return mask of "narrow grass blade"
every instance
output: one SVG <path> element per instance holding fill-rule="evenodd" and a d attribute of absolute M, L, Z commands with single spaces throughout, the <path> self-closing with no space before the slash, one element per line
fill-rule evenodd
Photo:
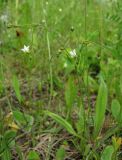
<path fill-rule="evenodd" d="M 14 75 L 12 81 L 13 87 L 17 98 L 20 103 L 22 101 L 22 97 L 20 91 L 20 87 L 18 78 Z"/>
<path fill-rule="evenodd" d="M 120 116 L 119 118 L 120 111 L 120 107 L 121 108 L 120 104 L 118 100 L 114 99 L 112 102 L 112 104 L 111 108 L 112 114 L 115 119 L 115 120 L 119 121 Z"/>

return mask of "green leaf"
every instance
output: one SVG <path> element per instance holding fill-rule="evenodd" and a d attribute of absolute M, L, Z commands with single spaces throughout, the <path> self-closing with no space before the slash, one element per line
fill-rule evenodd
<path fill-rule="evenodd" d="M 2 154 L 2 158 L 1 156 L 2 160 L 11 160 L 12 159 L 12 155 L 10 150 L 7 148 Z"/>
<path fill-rule="evenodd" d="M 113 146 L 107 146 L 104 150 L 101 157 L 101 160 L 112 160 L 112 154 L 114 153 L 114 149 Z"/>
<path fill-rule="evenodd" d="M 80 104 L 80 107 L 78 115 L 79 117 L 78 121 L 74 124 L 76 124 L 77 131 L 80 135 L 81 134 L 84 132 L 85 126 L 85 117 L 84 119 L 85 113 L 84 108 L 82 104 Z M 80 100 L 81 102 L 81 99 Z"/>
<path fill-rule="evenodd" d="M 19 126 L 23 128 L 25 130 L 29 132 L 30 132 L 31 129 L 34 121 L 34 118 L 31 116 L 27 114 L 23 113 L 19 111 L 13 111 L 13 115 L 15 120 Z"/>
<path fill-rule="evenodd" d="M 64 127 L 69 133 L 75 136 L 78 136 L 74 129 L 72 127 L 70 123 L 58 115 L 54 113 L 48 111 L 44 111 L 45 114 L 49 116 L 53 119 L 58 123 Z"/>
<path fill-rule="evenodd" d="M 35 151 L 31 151 L 28 153 L 27 160 L 40 160 L 39 154 Z"/>
<path fill-rule="evenodd" d="M 115 119 L 115 120 L 119 121 L 120 116 L 119 118 L 120 111 L 120 107 L 121 108 L 120 104 L 118 100 L 114 99 L 112 102 L 112 104 L 111 108 L 112 114 Z"/>
<path fill-rule="evenodd" d="M 69 109 L 71 109 L 75 100 L 77 91 L 77 89 L 74 82 L 74 78 L 73 77 L 69 77 L 68 83 L 67 83 L 65 91 L 65 96 L 66 104 Z"/>
<path fill-rule="evenodd" d="M 107 103 L 107 87 L 103 80 L 101 80 L 101 84 L 100 85 L 97 99 L 96 104 L 95 111 L 94 126 L 94 137 L 97 137 L 98 136 L 100 131 L 102 128 L 104 122 L 105 116 L 106 107 Z"/>
<path fill-rule="evenodd" d="M 4 140 L 8 143 L 12 141 L 15 137 L 16 136 L 16 132 L 11 130 L 9 130 L 5 132 L 4 136 Z"/>
<path fill-rule="evenodd" d="M 15 146 L 15 142 L 16 132 L 14 131 L 9 130 L 5 132 L 4 136 L 1 136 L 0 139 L 0 156 L 3 156 L 1 157 L 2 159 L 3 160 L 11 160 L 11 150 L 9 149 L 11 149 Z"/>
<path fill-rule="evenodd" d="M 18 144 L 16 144 L 16 152 L 18 156 L 18 159 L 21 160 L 25 160 L 24 155 L 22 151 L 22 149 L 20 145 Z"/>
<path fill-rule="evenodd" d="M 22 97 L 20 91 L 20 87 L 18 78 L 14 75 L 12 81 L 13 87 L 17 98 L 20 103 L 22 101 Z"/>
<path fill-rule="evenodd" d="M 66 154 L 65 150 L 62 146 L 57 150 L 56 155 L 56 160 L 64 160 Z"/>

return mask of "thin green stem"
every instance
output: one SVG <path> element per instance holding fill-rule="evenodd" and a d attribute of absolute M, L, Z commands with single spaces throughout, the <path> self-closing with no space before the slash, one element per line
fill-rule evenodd
<path fill-rule="evenodd" d="M 19 0 L 17 0 L 15 1 L 16 9 L 16 19 L 15 23 L 17 26 L 18 22 L 18 12 Z"/>
<path fill-rule="evenodd" d="M 89 119 L 91 111 L 90 103 L 90 99 L 89 86 L 89 70 L 88 72 L 89 69 L 87 67 L 89 66 L 85 65 L 86 66 L 86 87 L 85 85 L 87 95 L 88 105 L 88 118 L 86 119 Z M 85 33 L 84 37 L 85 35 L 85 39 L 87 42 L 87 0 L 84 0 L 84 35 Z M 84 54 L 85 58 L 84 56 L 85 62 L 86 64 L 87 62 L 87 52 L 88 54 L 87 44 L 85 44 L 85 56 Z M 89 126 L 87 128 L 88 132 L 87 135 L 89 135 L 89 139 L 90 137 L 90 132 L 89 134 L 90 130 L 89 132 Z"/>
<path fill-rule="evenodd" d="M 99 30 L 100 33 L 100 38 L 99 36 L 100 42 L 100 53 L 102 56 L 102 52 L 103 38 L 103 13 L 101 5 L 100 6 L 100 12 L 99 10 L 100 14 L 99 12 L 100 16 L 99 14 L 100 18 L 100 23 L 99 21 L 100 31 Z"/>
<path fill-rule="evenodd" d="M 46 35 L 47 44 L 48 54 L 49 66 L 49 70 L 50 84 L 50 92 L 49 105 L 50 107 L 52 97 L 53 95 L 53 74 L 52 65 L 51 52 L 50 41 L 48 28 L 46 16 L 47 13 L 45 7 L 44 9 L 44 5 L 43 0 L 42 1 L 42 8 L 43 6 L 42 10 L 43 8 L 43 12 L 45 23 L 45 27 L 47 32 Z"/>

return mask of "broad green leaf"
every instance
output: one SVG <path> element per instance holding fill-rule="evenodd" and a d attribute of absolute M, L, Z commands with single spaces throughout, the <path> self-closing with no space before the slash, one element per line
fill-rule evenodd
<path fill-rule="evenodd" d="M 119 116 L 120 112 L 120 108 L 121 108 L 120 104 L 118 100 L 114 99 L 112 102 L 112 104 L 111 108 L 112 114 L 116 121 L 117 120 L 118 121 L 120 117 Z"/>
<path fill-rule="evenodd" d="M 13 87 L 17 98 L 20 103 L 22 101 L 22 97 L 20 91 L 20 87 L 18 78 L 14 75 L 12 81 Z"/>
<path fill-rule="evenodd" d="M 39 154 L 35 151 L 31 151 L 28 153 L 27 160 L 40 160 Z"/>
<path fill-rule="evenodd" d="M 106 107 L 107 103 L 107 87 L 103 80 L 101 80 L 101 83 L 99 89 L 96 103 L 95 110 L 94 126 L 94 137 L 97 137 L 98 136 L 100 131 L 102 128 L 104 122 L 105 116 Z"/>
<path fill-rule="evenodd" d="M 58 115 L 54 113 L 48 111 L 44 111 L 45 114 L 49 116 L 53 119 L 58 123 L 64 127 L 69 133 L 75 136 L 78 136 L 74 129 L 72 127 L 70 123 Z"/>
<path fill-rule="evenodd" d="M 107 146 L 104 150 L 101 157 L 101 160 L 112 160 L 112 154 L 114 153 L 114 149 L 113 146 Z"/>
<path fill-rule="evenodd" d="M 35 119 L 31 116 L 27 114 L 23 113 L 19 111 L 13 111 L 13 115 L 15 120 L 20 127 L 27 131 L 30 131 L 32 127 L 34 120 Z"/>

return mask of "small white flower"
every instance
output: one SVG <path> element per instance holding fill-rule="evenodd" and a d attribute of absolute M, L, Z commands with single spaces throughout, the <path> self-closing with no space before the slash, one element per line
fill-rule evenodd
<path fill-rule="evenodd" d="M 75 49 L 69 52 L 69 53 L 72 59 L 73 58 L 77 56 L 76 51 Z"/>
<path fill-rule="evenodd" d="M 59 8 L 59 12 L 62 12 L 62 8 Z"/>
<path fill-rule="evenodd" d="M 29 47 L 31 46 L 28 46 L 24 45 L 24 47 L 20 50 L 23 51 L 25 53 L 29 53 Z"/>

